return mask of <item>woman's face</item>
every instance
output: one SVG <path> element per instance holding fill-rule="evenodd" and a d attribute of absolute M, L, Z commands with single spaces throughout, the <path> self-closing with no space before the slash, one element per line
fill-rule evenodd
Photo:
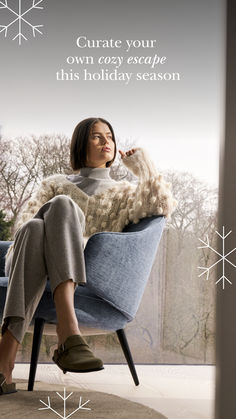
<path fill-rule="evenodd" d="M 97 122 L 91 128 L 88 140 L 87 147 L 87 152 L 86 167 L 98 167 L 105 168 L 107 162 L 112 160 L 114 156 L 115 144 L 112 139 L 112 133 L 109 128 L 107 124 L 101 122 Z"/>

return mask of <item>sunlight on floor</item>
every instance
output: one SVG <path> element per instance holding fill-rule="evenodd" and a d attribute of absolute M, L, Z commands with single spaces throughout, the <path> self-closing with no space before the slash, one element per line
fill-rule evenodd
<path fill-rule="evenodd" d="M 213 419 L 214 415 L 215 366 L 210 366 L 167 365 L 135 365 L 140 382 L 139 386 L 135 386 L 127 365 L 116 365 L 104 364 L 105 369 L 101 371 L 83 374 L 70 373 L 64 374 L 55 364 L 39 364 L 37 369 L 36 382 L 72 386 L 82 390 L 91 390 L 104 392 L 116 395 L 148 406 L 158 411 L 164 415 L 169 419 Z M 28 379 L 29 368 L 29 364 L 16 364 L 13 374 L 13 378 Z"/>

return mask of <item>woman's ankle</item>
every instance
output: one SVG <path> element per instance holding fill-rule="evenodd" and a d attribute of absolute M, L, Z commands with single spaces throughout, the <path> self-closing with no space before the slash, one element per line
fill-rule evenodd
<path fill-rule="evenodd" d="M 58 346 L 63 343 L 64 343 L 66 339 L 70 336 L 75 335 L 81 335 L 81 333 L 79 329 L 78 324 L 70 325 L 70 327 L 67 323 L 67 327 L 63 327 L 57 324 L 56 330 L 58 338 Z"/>
<path fill-rule="evenodd" d="M 5 362 L 4 364 L 2 363 L 0 363 L 0 373 L 2 373 L 6 380 L 7 385 L 8 384 L 12 383 L 12 372 L 14 368 L 14 363 L 10 362 L 9 363 Z"/>
<path fill-rule="evenodd" d="M 18 348 L 20 344 L 19 343 L 8 329 L 7 328 L 0 340 L 0 372 L 4 374 L 6 378 L 11 379 L 11 375 L 15 365 L 15 361 L 17 353 Z M 7 384 L 9 381 L 7 380 Z"/>

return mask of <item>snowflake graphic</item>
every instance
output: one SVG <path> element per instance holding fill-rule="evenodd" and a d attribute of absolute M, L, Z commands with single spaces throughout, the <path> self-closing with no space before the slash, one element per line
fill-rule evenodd
<path fill-rule="evenodd" d="M 12 14 L 16 16 L 16 19 L 12 18 L 13 20 L 7 25 L 0 25 L 0 33 L 5 31 L 5 37 L 7 37 L 7 31 L 9 27 L 13 25 L 18 23 L 18 31 L 17 35 L 11 40 L 14 40 L 18 38 L 19 44 L 20 46 L 22 38 L 26 40 L 27 40 L 26 36 L 22 33 L 22 22 L 23 22 L 27 25 L 32 28 L 33 35 L 35 38 L 35 33 L 38 32 L 42 34 L 42 33 L 38 28 L 44 26 L 42 25 L 33 25 L 27 20 L 23 17 L 33 9 L 43 9 L 43 6 L 39 6 L 39 4 L 44 0 L 32 0 L 32 5 L 22 13 L 22 0 L 18 0 L 18 11 L 13 10 L 8 4 L 8 0 L 0 0 L 0 9 L 5 9 L 12 13 Z"/>
<path fill-rule="evenodd" d="M 232 283 L 225 275 L 225 263 L 227 262 L 233 266 L 235 268 L 236 268 L 236 264 L 235 266 L 231 261 L 227 259 L 228 256 L 236 250 L 236 247 L 225 255 L 225 240 L 229 235 L 233 231 L 229 231 L 225 236 L 224 225 L 223 227 L 223 231 L 222 236 L 218 231 L 214 231 L 221 237 L 223 245 L 223 254 L 221 254 L 215 249 L 210 246 L 208 237 L 207 235 L 207 240 L 205 243 L 203 240 L 199 239 L 204 245 L 205 246 L 200 246 L 197 248 L 208 248 L 214 252 L 216 254 L 220 256 L 220 259 L 218 260 L 208 268 L 209 267 L 198 267 L 199 269 L 203 269 L 204 271 L 199 275 L 197 276 L 199 277 L 203 275 L 207 272 L 207 276 L 206 278 L 208 281 L 209 277 L 209 274 L 211 269 L 220 262 L 223 261 L 223 274 L 220 279 L 218 279 L 214 284 L 218 284 L 221 280 L 223 285 L 223 290 L 225 286 L 225 280 L 232 285 Z"/>
<path fill-rule="evenodd" d="M 41 400 L 39 401 L 42 403 L 47 407 L 37 409 L 40 410 L 50 410 L 63 419 L 67 419 L 68 418 L 78 411 L 79 409 L 90 410 L 92 409 L 84 407 L 82 406 L 84 406 L 91 400 L 87 400 L 85 403 L 81 404 L 81 400 L 82 398 L 80 397 L 79 405 L 77 409 L 76 409 L 71 413 L 67 416 L 66 415 L 66 401 L 73 393 L 72 391 L 67 397 L 66 394 L 66 390 L 64 387 L 64 396 L 63 396 L 57 392 L 55 393 L 60 397 L 61 397 L 64 402 L 64 414 L 63 416 L 51 407 L 50 397 L 48 397 L 48 404 Z"/>

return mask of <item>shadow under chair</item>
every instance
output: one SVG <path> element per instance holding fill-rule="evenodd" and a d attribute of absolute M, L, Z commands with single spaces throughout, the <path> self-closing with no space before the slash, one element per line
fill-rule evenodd
<path fill-rule="evenodd" d="M 143 218 L 136 224 L 130 223 L 120 232 L 101 232 L 93 234 L 88 240 L 84 250 L 87 282 L 85 286 L 77 286 L 74 295 L 74 307 L 82 335 L 88 336 L 116 332 L 135 384 L 140 385 L 125 332 L 124 327 L 135 318 L 138 309 L 151 272 L 165 224 L 165 216 L 152 216 Z M 43 333 L 52 335 L 56 335 L 56 327 L 57 319 L 55 306 L 52 296 L 49 279 L 47 281 L 44 292 L 32 319 L 28 332 L 33 332 L 33 338 L 28 385 L 28 392 L 33 390 L 41 341 Z M 0 320 L 2 321 L 8 283 L 8 279 L 5 275 L 5 256 L 12 241 L 0 241 Z"/>

